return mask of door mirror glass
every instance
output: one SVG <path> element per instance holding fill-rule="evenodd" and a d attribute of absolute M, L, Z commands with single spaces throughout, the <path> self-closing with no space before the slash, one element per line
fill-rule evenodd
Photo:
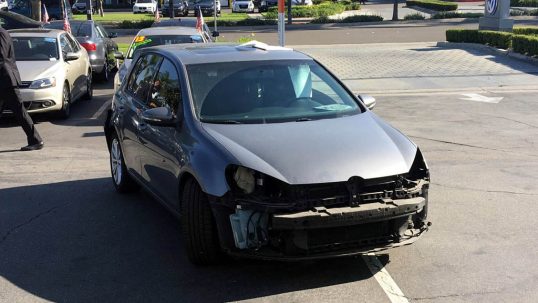
<path fill-rule="evenodd" d="M 158 107 L 156 108 L 152 108 L 144 111 L 141 115 L 142 120 L 151 125 L 162 126 L 173 126 L 177 125 L 178 120 L 175 116 L 173 112 L 167 107 Z"/>
<path fill-rule="evenodd" d="M 80 54 L 71 52 L 69 52 L 65 54 L 65 61 L 72 61 L 76 60 L 80 58 Z"/>
<path fill-rule="evenodd" d="M 358 96 L 362 101 L 366 107 L 370 110 L 371 110 L 375 107 L 376 103 L 376 99 L 373 97 L 369 95 L 368 95 L 363 94 Z"/>

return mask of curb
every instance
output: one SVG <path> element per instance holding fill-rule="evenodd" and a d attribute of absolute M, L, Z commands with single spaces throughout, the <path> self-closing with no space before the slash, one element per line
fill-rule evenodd
<path fill-rule="evenodd" d="M 506 56 L 533 64 L 538 66 L 538 58 L 531 57 L 509 50 L 500 49 L 490 46 L 481 44 L 473 43 L 465 43 L 443 42 L 437 42 L 436 46 L 439 47 L 447 48 L 470 49 L 485 50 L 496 55 L 502 55 Z"/>

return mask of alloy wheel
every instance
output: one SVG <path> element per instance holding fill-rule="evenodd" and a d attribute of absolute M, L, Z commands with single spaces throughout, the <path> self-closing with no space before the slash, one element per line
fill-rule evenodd
<path fill-rule="evenodd" d="M 120 185 L 123 172 L 122 171 L 122 159 L 121 150 L 118 139 L 114 138 L 111 145 L 110 159 L 113 178 L 116 185 Z"/>

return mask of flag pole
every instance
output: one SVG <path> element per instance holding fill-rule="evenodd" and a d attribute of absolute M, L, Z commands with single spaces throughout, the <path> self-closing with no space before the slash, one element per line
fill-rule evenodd
<path fill-rule="evenodd" d="M 285 44 L 285 27 L 284 18 L 285 20 L 284 14 L 284 10 L 285 6 L 284 1 L 286 0 L 278 0 L 278 35 L 279 45 L 283 47 Z"/>

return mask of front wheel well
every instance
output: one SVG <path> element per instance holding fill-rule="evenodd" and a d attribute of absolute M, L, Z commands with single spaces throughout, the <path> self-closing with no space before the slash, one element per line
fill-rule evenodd
<path fill-rule="evenodd" d="M 181 174 L 179 178 L 178 193 L 178 197 L 180 197 L 180 198 L 177 205 L 178 209 L 181 209 L 181 198 L 183 194 L 184 189 L 186 184 L 189 180 L 193 180 L 198 183 L 196 179 L 192 174 L 188 172 L 185 172 Z"/>

